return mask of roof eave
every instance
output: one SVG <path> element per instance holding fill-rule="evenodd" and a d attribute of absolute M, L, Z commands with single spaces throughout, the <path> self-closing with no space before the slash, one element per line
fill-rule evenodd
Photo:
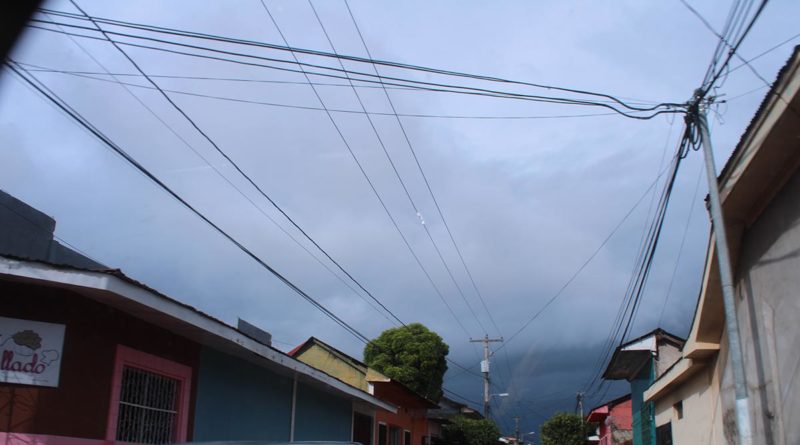
<path fill-rule="evenodd" d="M 224 344 L 232 348 L 241 348 L 253 353 L 275 366 L 321 383 L 335 391 L 390 412 L 397 412 L 395 407 L 287 355 L 273 348 L 260 343 L 227 324 L 194 310 L 189 306 L 180 304 L 149 289 L 137 286 L 114 275 L 102 272 L 52 266 L 44 262 L 19 260 L 0 256 L 0 275 L 19 280 L 70 289 L 95 300 L 108 302 L 111 298 L 123 299 L 122 303 L 139 305 L 143 310 L 160 314 L 183 324 L 187 330 L 191 329 L 203 331 L 204 336 L 214 338 L 217 344 Z M 132 315 L 141 317 L 142 313 Z"/>

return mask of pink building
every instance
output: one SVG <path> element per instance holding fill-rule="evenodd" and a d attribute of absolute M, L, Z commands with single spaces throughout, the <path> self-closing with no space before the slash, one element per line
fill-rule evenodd
<path fill-rule="evenodd" d="M 599 440 L 599 445 L 629 445 L 633 443 L 632 430 L 632 406 L 631 395 L 629 394 L 606 403 L 591 410 L 587 418 L 587 422 L 598 423 L 597 437 Z"/>

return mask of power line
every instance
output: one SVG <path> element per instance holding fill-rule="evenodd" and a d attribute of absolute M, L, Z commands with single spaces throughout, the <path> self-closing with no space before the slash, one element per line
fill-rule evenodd
<path fill-rule="evenodd" d="M 411 118 L 424 118 L 466 120 L 538 120 L 579 118 L 609 116 L 618 116 L 618 113 L 608 112 L 606 113 L 593 113 L 558 115 L 501 116 L 483 115 L 454 115 L 448 114 L 398 113 L 396 116 Z M 139 74 L 104 73 L 57 69 L 44 66 L 17 61 L 22 66 L 28 67 L 28 71 L 53 73 L 117 84 L 144 89 L 157 90 L 155 87 L 95 76 L 130 76 L 145 77 Z M 323 107 L 279 103 L 229 97 L 166 88 L 162 87 L 163 91 L 174 94 L 240 103 L 259 105 L 271 107 L 316 111 L 324 111 Z M 365 114 L 364 111 L 345 109 L 327 108 L 333 113 L 356 114 Z M 366 114 L 380 116 L 395 116 L 392 112 L 366 111 Z M 160 76 L 148 74 L 151 78 L 185 78 L 192 79 L 192 77 L 176 76 Z M 334 85 L 328 84 L 313 83 L 317 85 Z M 306 81 L 301 85 L 309 85 Z"/>
<path fill-rule="evenodd" d="M 351 80 L 350 85 L 359 105 L 364 113 L 377 140 L 397 179 L 401 186 L 406 198 L 420 220 L 422 226 L 437 255 L 462 299 L 479 326 L 484 333 L 486 331 L 482 323 L 467 299 L 463 291 L 455 278 L 440 249 L 433 237 L 421 214 L 421 210 L 411 195 L 405 182 L 400 174 L 398 169 L 394 161 L 388 151 L 386 145 L 370 115 L 366 113 L 366 108 L 360 95 Z M 335 47 L 311 0 L 307 1 L 330 46 L 334 54 L 338 54 Z M 337 59 L 343 70 L 345 68 L 341 59 Z"/>
<path fill-rule="evenodd" d="M 743 67 L 748 63 L 752 62 L 777 49 L 786 44 L 800 37 L 800 33 L 798 33 L 785 40 L 784 40 L 762 52 L 757 55 L 746 60 L 746 62 L 736 66 L 730 69 L 728 73 L 733 72 Z"/>
<path fill-rule="evenodd" d="M 687 237 L 688 231 L 696 205 L 694 204 L 697 197 L 702 176 L 702 168 L 699 168 L 698 174 L 692 198 L 690 201 L 690 208 L 686 220 L 680 244 L 678 249 L 678 253 L 668 286 L 665 295 L 664 301 L 659 315 L 658 326 L 660 326 L 668 303 L 675 280 L 676 275 Z"/>
<path fill-rule="evenodd" d="M 710 80 L 704 83 L 700 97 L 705 97 L 722 74 L 730 62 L 731 58 L 736 54 L 739 47 L 749 33 L 752 28 L 767 4 L 767 0 L 762 0 L 754 15 L 742 32 L 736 43 L 732 45 L 724 62 Z"/>
<path fill-rule="evenodd" d="M 22 72 L 23 68 L 16 66 L 13 62 L 7 61 L 6 65 L 21 78 L 70 117 L 78 124 L 99 139 L 102 143 L 120 156 L 138 171 L 157 185 L 164 191 L 217 232 L 262 267 L 321 312 L 364 343 L 370 343 L 369 339 L 353 327 L 337 316 L 254 253 L 219 226 L 194 207 L 115 143 L 108 137 L 45 85 L 26 77 Z"/>
<path fill-rule="evenodd" d="M 680 0 L 703 24 L 727 46 L 733 51 L 733 46 L 728 42 L 726 38 L 715 30 L 701 14 L 697 11 L 685 0 Z M 740 60 L 741 60 L 743 65 L 747 66 L 756 77 L 763 82 L 766 86 L 771 87 L 771 83 L 766 80 L 753 66 L 738 53 L 734 52 L 733 54 Z"/>
<path fill-rule="evenodd" d="M 116 153 L 142 174 L 153 182 L 192 213 L 198 217 L 249 257 L 317 309 L 363 343 L 368 344 L 373 343 L 368 338 L 355 328 L 343 320 L 316 300 L 238 241 L 194 207 L 115 143 L 99 129 L 92 124 L 76 110 L 70 106 L 53 91 L 32 75 L 30 79 L 24 75 L 25 68 L 17 65 L 12 61 L 7 61 L 6 65 L 20 78 L 73 120 L 78 125 L 100 140 L 107 147 Z M 446 357 L 447 361 L 459 367 L 464 367 Z"/>
<path fill-rule="evenodd" d="M 418 156 L 404 125 L 398 115 L 394 103 L 385 86 L 381 83 L 384 94 L 389 104 L 406 143 L 411 153 L 417 167 L 422 177 L 440 218 L 457 253 L 460 261 L 466 273 L 473 288 L 496 331 L 502 336 L 502 332 L 495 321 L 480 291 L 456 241 L 433 191 L 427 176 L 423 169 Z M 356 20 L 347 0 L 343 0 L 346 8 L 369 60 L 374 60 L 364 37 Z M 373 63 L 371 66 L 381 82 L 383 80 L 376 66 Z M 308 0 L 310 4 L 312 0 Z M 508 367 L 508 360 L 506 364 Z"/>
<path fill-rule="evenodd" d="M 610 232 L 598 246 L 581 265 L 559 289 L 555 294 L 516 331 L 509 337 L 505 339 L 505 341 L 495 352 L 506 347 L 510 341 L 517 337 L 551 305 L 561 296 L 566 289 L 580 274 L 599 253 L 616 233 L 639 205 L 649 193 L 651 189 L 655 186 L 660 178 L 667 170 L 660 173 L 657 177 L 645 190 L 629 210 L 619 221 Z"/>
<path fill-rule="evenodd" d="M 370 63 L 372 69 L 380 82 L 384 94 L 408 148 L 422 177 L 444 227 L 458 255 L 460 261 L 466 273 L 473 288 L 497 333 L 503 338 L 502 333 L 490 311 L 480 291 L 449 226 L 419 159 L 404 124 L 400 118 L 396 108 L 376 64 Z M 374 60 L 361 30 L 350 6 L 348 1 L 344 0 L 345 7 L 356 31 L 360 41 L 369 61 Z M 508 373 L 509 385 L 513 380 L 513 374 L 510 368 L 510 361 L 507 350 L 503 348 L 505 359 L 505 367 Z M 322 24 L 317 15 L 318 21 Z M 308 0 L 310 5 L 312 0 Z"/>
<path fill-rule="evenodd" d="M 395 83 L 383 82 L 388 85 L 406 87 L 412 86 L 422 90 L 499 98 L 572 105 L 580 105 L 606 108 L 633 119 L 650 119 L 661 114 L 682 112 L 680 104 L 663 103 L 652 107 L 633 107 L 632 111 L 647 111 L 661 109 L 645 116 L 623 111 L 608 103 L 559 97 L 525 94 L 481 88 L 422 81 L 384 76 L 385 79 L 406 83 Z M 339 69 L 323 65 L 311 64 L 224 50 L 160 39 L 105 30 L 104 33 L 188 48 L 233 56 L 287 64 L 298 64 L 301 68 L 306 66 L 320 69 L 369 77 L 375 76 L 368 73 Z M 193 53 L 111 39 L 115 43 L 123 45 L 189 56 L 253 66 L 257 66 L 275 70 L 347 80 L 347 77 L 341 75 L 295 69 Z M 70 33 L 46 27 L 29 24 L 27 26 L 52 32 L 99 40 L 105 40 L 97 37 L 76 33 Z M 92 31 L 97 29 L 59 22 L 32 19 L 31 21 Z M 356 79 L 360 82 L 381 83 L 371 79 Z"/>
<path fill-rule="evenodd" d="M 352 157 L 362 175 L 365 179 L 398 233 L 401 237 L 405 245 L 416 261 L 431 284 L 437 294 L 457 323 L 468 336 L 469 334 L 466 328 L 448 303 L 419 258 L 412 248 L 406 237 L 401 231 L 397 222 L 389 210 L 363 166 L 356 156 L 349 143 L 322 99 L 317 90 L 311 82 L 302 65 L 298 65 L 308 81 L 313 92 L 320 104 L 326 111 L 326 115 L 333 126 L 340 139 Z M 288 42 L 266 4 L 262 0 L 261 4 L 284 42 L 288 47 Z M 297 59 L 293 52 L 292 57 Z"/>
<path fill-rule="evenodd" d="M 258 211 L 280 230 L 285 234 L 315 260 L 355 293 L 360 298 L 385 318 L 391 323 L 392 321 L 386 314 L 381 311 L 362 295 L 355 290 L 352 286 L 338 275 L 334 273 L 332 269 L 315 255 L 305 246 L 300 243 L 295 236 L 291 234 L 279 224 L 236 185 L 171 126 L 163 119 L 149 106 L 130 90 L 125 83 L 119 81 L 115 78 L 113 82 L 119 83 L 134 99 L 196 155 L 208 165 L 217 175 L 225 181 L 253 206 Z M 70 40 L 85 54 L 96 64 L 108 74 L 110 74 L 107 68 L 82 45 L 70 35 Z M 132 84 L 134 87 L 139 85 Z M 141 72 L 141 76 L 145 77 Z"/>
<path fill-rule="evenodd" d="M 26 222 L 34 228 L 38 229 L 46 235 L 50 235 L 59 242 L 65 245 L 71 249 L 98 264 L 103 264 L 102 262 L 94 258 L 87 253 L 57 235 L 49 229 L 39 224 L 14 208 L 6 204 L 0 200 L 0 204 L 9 211 L 13 213 L 18 217 Z"/>
<path fill-rule="evenodd" d="M 377 298 L 370 292 L 337 261 L 324 249 L 279 206 L 227 153 L 223 151 L 219 145 L 204 131 L 200 127 L 187 113 L 164 92 L 156 82 L 152 80 L 136 62 L 123 50 L 106 35 L 104 30 L 92 20 L 92 22 L 97 28 L 152 86 L 156 88 L 159 92 L 170 104 L 177 111 L 184 117 L 199 134 L 203 136 L 207 142 L 234 167 L 236 171 L 250 183 L 258 192 L 262 196 L 274 207 L 307 239 L 334 264 L 351 280 L 388 314 L 398 322 L 402 324 L 399 318 L 391 311 Z M 73 5 L 84 15 L 89 17 L 83 9 L 77 4 L 75 0 L 70 0 Z"/>
<path fill-rule="evenodd" d="M 152 32 L 229 43 L 251 46 L 289 52 L 293 54 L 297 53 L 377 65 L 382 65 L 401 69 L 419 71 L 428 73 L 466 78 L 476 80 L 516 85 L 598 97 L 605 99 L 629 109 L 641 111 L 651 111 L 661 106 L 668 105 L 679 106 L 679 104 L 670 104 L 664 103 L 651 107 L 642 108 L 631 106 L 631 104 L 609 94 L 577 89 L 507 79 L 491 76 L 479 75 L 402 63 L 350 56 L 316 50 L 312 50 L 249 40 L 232 38 L 209 34 L 143 24 L 97 17 L 91 17 L 95 21 L 121 27 L 125 27 Z M 39 10 L 65 17 L 80 20 L 86 20 L 87 18 L 76 14 L 43 8 Z M 358 74 L 366 76 L 372 76 L 367 73 L 352 72 L 351 74 Z M 334 69 L 326 66 L 316 66 L 325 69 Z"/>

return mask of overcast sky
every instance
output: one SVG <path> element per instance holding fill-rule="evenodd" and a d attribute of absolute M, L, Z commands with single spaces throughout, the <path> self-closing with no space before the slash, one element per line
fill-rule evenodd
<path fill-rule="evenodd" d="M 449 312 L 409 252 L 325 112 L 167 93 L 241 168 L 343 266 L 404 322 L 420 321 L 440 334 L 450 346 L 450 358 L 477 371 L 480 350 L 468 337 L 508 336 L 518 331 L 576 272 L 653 183 L 674 152 L 682 127 L 682 117 L 661 116 L 647 121 L 633 120 L 596 108 L 390 89 L 397 113 L 457 116 L 525 116 L 531 119 L 400 118 L 467 264 L 500 332 L 496 329 L 471 286 L 394 117 L 374 114 L 373 122 L 430 231 L 477 318 L 473 316 L 440 261 L 364 114 L 333 113 L 333 118 L 397 223 L 458 319 Z M 287 350 L 313 334 L 359 358 L 364 345 L 299 297 L 5 69 L 0 78 L 0 188 L 57 219 L 57 235 L 99 261 L 232 324 L 239 316 L 271 332 L 277 347 Z M 392 2 L 351 0 L 350 6 L 374 58 L 594 91 L 649 103 L 687 101 L 701 81 L 718 39 L 678 1 Z M 36 72 L 37 77 L 193 205 L 340 317 L 371 338 L 393 325 L 284 234 L 264 213 L 313 251 L 310 245 L 155 91 L 52 72 Z M 493 358 L 494 392 L 511 392 L 496 407 L 506 431 L 511 415 L 521 415 L 523 431 L 535 430 L 546 414 L 574 408 L 574 394 L 598 367 L 594 365 L 626 289 L 657 186 L 647 195 L 601 251 L 547 310 Z M 692 152 L 682 164 L 650 281 L 632 335 L 639 335 L 660 326 L 679 335 L 687 334 L 698 293 L 709 228 L 703 201 L 706 192 L 700 154 Z M 91 15 L 280 44 L 282 40 L 259 0 L 216 2 L 180 1 L 81 1 L 80 5 Z M 97 72 L 136 73 L 132 66 L 111 44 L 30 29 L 11 56 L 17 61 L 62 70 Z M 710 116 L 719 169 L 724 163 L 768 89 L 747 67 L 732 71 L 718 92 L 729 100 Z M 305 81 L 302 75 L 127 47 L 126 51 L 148 74 Z M 318 108 L 319 102 L 309 85 L 156 78 L 164 89 Z M 739 52 L 747 60 L 796 34 L 800 2 L 772 0 Z M 290 46 L 332 51 L 307 1 L 265 1 Z M 342 0 L 313 3 L 339 54 L 366 55 Z M 320 85 L 318 94 L 330 109 L 360 110 L 352 88 Z M 771 83 L 796 42 L 791 42 L 753 61 L 752 67 Z M 445 387 L 476 401 L 482 397 L 480 378 L 451 368 Z M 727 16 L 729 1 L 690 1 L 718 31 Z M 380 89 L 359 89 L 368 111 L 392 111 Z M 453 83 L 464 81 L 387 68 L 382 74 Z M 47 8 L 77 12 L 68 1 L 46 2 Z M 329 59 L 299 56 L 304 62 L 338 66 Z M 287 58 L 288 54 L 250 49 L 249 53 Z M 207 164 L 196 151 L 243 192 L 244 196 Z M 626 389 L 619 384 L 605 394 L 608 399 Z M 147 85 L 140 77 L 124 77 L 126 82 Z M 348 68 L 370 71 L 372 67 L 347 63 Z M 602 394 L 593 394 L 588 404 L 599 403 Z"/>

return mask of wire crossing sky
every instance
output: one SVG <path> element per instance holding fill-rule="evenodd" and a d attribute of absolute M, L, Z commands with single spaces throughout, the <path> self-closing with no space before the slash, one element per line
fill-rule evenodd
<path fill-rule="evenodd" d="M 575 392 L 590 384 L 589 404 L 616 393 L 612 384 L 597 388 L 598 364 L 621 335 L 637 335 L 658 326 L 684 335 L 695 303 L 709 226 L 696 184 L 700 160 L 689 151 L 670 187 L 670 205 L 662 206 L 670 157 L 662 150 L 680 143 L 680 111 L 699 85 L 715 97 L 712 132 L 719 162 L 724 162 L 798 38 L 793 19 L 800 11 L 796 2 L 735 2 L 720 9 L 715 2 L 685 1 L 599 5 L 582 3 L 469 5 L 458 2 L 298 2 L 259 0 L 223 7 L 213 2 L 138 2 L 134 4 L 76 1 L 86 16 L 68 1 L 46 2 L 11 57 L 88 124 L 120 147 L 144 169 L 341 321 L 299 299 L 285 281 L 265 277 L 262 268 L 112 154 L 100 141 L 42 99 L 42 94 L 5 69 L 0 81 L 0 187 L 57 219 L 57 236 L 102 262 L 227 321 L 240 315 L 293 345 L 313 334 L 358 357 L 364 341 L 397 323 L 419 321 L 441 334 L 452 349 L 447 393 L 474 404 L 481 396 L 475 353 L 467 338 L 488 330 L 510 335 L 493 357 L 494 391 L 511 393 L 493 407 L 503 425 L 516 412 L 529 432 L 553 409 L 571 410 Z M 646 284 L 629 284 L 641 257 L 647 260 Z M 641 250 L 650 233 L 659 235 L 658 249 Z"/>

